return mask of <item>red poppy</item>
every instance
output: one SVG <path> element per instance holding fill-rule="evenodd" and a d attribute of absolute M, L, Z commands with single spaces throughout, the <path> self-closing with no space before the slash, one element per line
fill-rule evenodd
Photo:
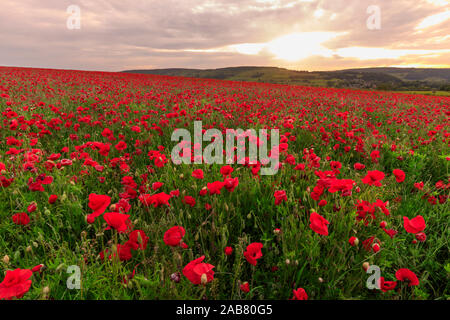
<path fill-rule="evenodd" d="M 227 165 L 225 166 L 224 166 L 220 169 L 220 173 L 225 177 L 230 175 L 234 170 L 231 166 Z"/>
<path fill-rule="evenodd" d="M 263 248 L 263 244 L 261 243 L 252 243 L 248 245 L 245 252 L 244 251 L 244 256 L 249 263 L 255 266 L 256 266 L 257 262 L 257 259 L 261 258 L 263 255 L 261 249 Z"/>
<path fill-rule="evenodd" d="M 279 205 L 281 202 L 286 201 L 287 201 L 287 198 L 285 190 L 278 190 L 274 192 L 275 201 L 275 205 Z"/>
<path fill-rule="evenodd" d="M 232 247 L 227 246 L 224 250 L 225 255 L 229 256 L 230 255 L 231 255 L 233 250 Z"/>
<path fill-rule="evenodd" d="M 216 266 L 201 262 L 205 259 L 205 255 L 201 257 L 196 259 L 188 263 L 184 268 L 182 272 L 186 277 L 191 282 L 196 285 L 203 283 L 204 284 L 213 280 L 214 275 L 214 271 L 212 270 Z"/>
<path fill-rule="evenodd" d="M 182 238 L 183 238 L 185 234 L 185 230 L 183 227 L 179 226 L 174 226 L 166 231 L 164 235 L 163 239 L 166 245 L 173 246 L 173 247 L 182 245 Z"/>
<path fill-rule="evenodd" d="M 306 292 L 303 288 L 299 288 L 295 290 L 294 288 L 293 293 L 293 297 L 289 300 L 308 300 L 308 296 Z"/>
<path fill-rule="evenodd" d="M 96 220 L 94 219 L 104 213 L 108 206 L 110 205 L 111 199 L 109 196 L 105 195 L 98 195 L 92 192 L 89 196 L 89 203 L 88 205 L 90 209 L 94 210 L 94 212 L 88 215 L 87 218 L 88 223 L 92 223 Z"/>
<path fill-rule="evenodd" d="M 357 238 L 353 236 L 351 238 L 350 236 L 349 243 L 352 247 L 353 246 L 357 245 L 359 242 L 358 238 Z"/>
<path fill-rule="evenodd" d="M 312 230 L 319 234 L 326 236 L 328 235 L 328 226 L 326 226 L 330 223 L 323 217 L 317 213 L 316 212 L 312 212 L 310 216 L 310 223 L 311 221 L 310 227 Z"/>
<path fill-rule="evenodd" d="M 236 187 L 238 186 L 239 182 L 238 178 L 237 177 L 235 178 L 226 178 L 224 181 L 224 186 L 229 192 L 233 192 Z"/>
<path fill-rule="evenodd" d="M 185 196 L 183 202 L 188 205 L 192 207 L 194 207 L 196 203 L 196 201 L 194 197 L 190 196 Z"/>
<path fill-rule="evenodd" d="M 23 212 L 19 213 L 17 213 L 12 216 L 12 219 L 15 224 L 20 225 L 25 225 L 29 224 L 30 220 L 30 219 L 27 213 Z"/>
<path fill-rule="evenodd" d="M 127 148 L 127 144 L 123 141 L 119 141 L 119 143 L 115 145 L 115 147 L 118 151 L 122 151 L 126 149 Z"/>
<path fill-rule="evenodd" d="M 395 289 L 397 282 L 395 281 L 385 281 L 384 277 L 380 277 L 379 282 L 380 289 L 384 292 L 386 292 Z"/>
<path fill-rule="evenodd" d="M 192 177 L 196 178 L 197 179 L 202 179 L 204 178 L 204 174 L 203 170 L 199 169 L 197 169 L 192 172 Z"/>
<path fill-rule="evenodd" d="M 224 183 L 221 181 L 216 181 L 212 183 L 208 183 L 207 186 L 210 195 L 217 194 L 221 194 L 221 190 L 224 186 Z"/>
<path fill-rule="evenodd" d="M 31 286 L 32 281 L 29 279 L 32 275 L 32 271 L 28 269 L 16 269 L 14 270 L 8 270 L 4 279 L 0 284 L 0 300 L 4 299 L 9 300 L 13 298 L 23 298 L 24 294 L 28 292 Z"/>
<path fill-rule="evenodd" d="M 37 208 L 37 206 L 36 202 L 32 202 L 27 208 L 28 213 L 30 213 L 34 212 Z"/>
<path fill-rule="evenodd" d="M 368 171 L 367 174 L 362 180 L 363 183 L 366 184 L 373 186 L 382 186 L 381 182 L 380 181 L 384 179 L 385 175 L 383 172 L 376 170 L 372 171 Z"/>
<path fill-rule="evenodd" d="M 360 163 L 355 163 L 354 165 L 354 169 L 357 170 L 363 170 L 365 167 L 365 165 Z"/>
<path fill-rule="evenodd" d="M 49 201 L 48 199 L 49 204 L 53 204 L 57 201 L 58 197 L 57 195 L 52 195 L 49 197 Z"/>
<path fill-rule="evenodd" d="M 130 224 L 129 219 L 130 215 L 124 214 L 117 212 L 108 212 L 103 215 L 104 220 L 107 222 L 108 226 L 105 230 L 108 230 L 112 228 L 116 229 L 119 233 L 122 233 L 128 231 Z"/>
<path fill-rule="evenodd" d="M 415 273 L 410 270 L 406 268 L 402 268 L 398 270 L 395 275 L 396 279 L 400 281 L 409 281 L 409 286 L 415 286 L 419 285 L 419 281 Z"/>
<path fill-rule="evenodd" d="M 400 183 L 404 181 L 405 179 L 405 175 L 404 171 L 403 171 L 399 169 L 395 169 L 394 168 L 393 173 L 395 177 L 397 182 Z"/>
<path fill-rule="evenodd" d="M 143 205 L 150 206 L 148 205 L 153 205 L 155 208 L 163 205 L 167 205 L 169 206 L 171 205 L 167 202 L 171 197 L 171 195 L 169 195 L 163 192 L 152 195 L 148 194 L 143 194 L 139 196 L 139 199 Z"/>
<path fill-rule="evenodd" d="M 410 220 L 409 218 L 405 216 L 403 217 L 404 223 L 404 227 L 407 232 L 415 234 L 420 232 L 424 230 L 426 226 L 424 218 L 420 215 Z"/>
<path fill-rule="evenodd" d="M 249 284 L 248 282 L 244 282 L 244 283 L 240 285 L 240 289 L 245 293 L 248 293 L 250 290 Z"/>
<path fill-rule="evenodd" d="M 129 238 L 128 242 L 131 247 L 135 250 L 139 249 L 144 250 L 146 249 L 149 238 L 145 233 L 144 231 L 140 230 L 134 230 L 129 234 Z"/>

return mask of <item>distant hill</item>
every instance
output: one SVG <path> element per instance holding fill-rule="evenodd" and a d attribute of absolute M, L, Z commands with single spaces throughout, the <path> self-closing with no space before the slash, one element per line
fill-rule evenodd
<path fill-rule="evenodd" d="M 243 81 L 249 81 L 284 84 L 312 86 L 360 88 L 386 90 L 439 90 L 450 91 L 450 69 L 416 68 L 393 68 L 389 67 L 369 68 L 351 69 L 332 71 L 298 71 L 275 67 L 244 66 L 240 67 L 233 67 L 213 69 L 193 69 L 177 68 L 161 69 L 139 70 L 127 70 L 122 72 L 133 73 L 204 78 Z"/>

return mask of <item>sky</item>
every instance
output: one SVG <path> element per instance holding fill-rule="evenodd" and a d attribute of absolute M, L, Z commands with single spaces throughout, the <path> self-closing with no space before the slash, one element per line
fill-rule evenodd
<path fill-rule="evenodd" d="M 336 70 L 348 68 L 390 66 L 450 68 L 450 2 L 446 0 L 176 0 L 19 0 L 0 0 L 0 65 L 85 70 L 119 71 L 129 69 L 177 68 L 215 68 L 235 66 L 275 66 L 298 70 Z"/>

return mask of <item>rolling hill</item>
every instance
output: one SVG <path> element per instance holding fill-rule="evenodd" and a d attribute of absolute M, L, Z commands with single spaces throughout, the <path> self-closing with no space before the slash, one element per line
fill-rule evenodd
<path fill-rule="evenodd" d="M 131 73 L 149 74 L 203 78 L 243 81 L 249 81 L 297 85 L 334 87 L 341 88 L 357 88 L 368 89 L 409 91 L 410 90 L 450 90 L 450 69 L 416 68 L 397 68 L 389 67 L 369 68 L 351 69 L 332 71 L 298 71 L 275 67 L 244 66 L 240 67 L 233 67 L 213 69 L 194 69 L 178 68 L 139 70 L 126 70 L 122 72 Z"/>

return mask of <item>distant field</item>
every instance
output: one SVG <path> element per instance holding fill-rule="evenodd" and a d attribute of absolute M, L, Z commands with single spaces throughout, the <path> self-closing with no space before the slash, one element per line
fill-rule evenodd
<path fill-rule="evenodd" d="M 416 94 L 426 95 L 435 96 L 450 96 L 450 92 L 448 91 L 396 91 L 396 93 Z"/>
<path fill-rule="evenodd" d="M 158 75 L 177 76 L 196 78 L 202 78 L 239 81 L 244 81 L 290 85 L 294 85 L 337 88 L 348 88 L 391 91 L 409 91 L 436 91 L 445 90 L 450 93 L 450 69 L 416 68 L 368 68 L 352 69 L 332 71 L 298 71 L 275 67 L 241 66 L 243 67 L 231 67 L 215 69 L 191 69 L 179 68 L 140 70 L 127 70 L 122 72 L 129 73 L 152 74 Z"/>

